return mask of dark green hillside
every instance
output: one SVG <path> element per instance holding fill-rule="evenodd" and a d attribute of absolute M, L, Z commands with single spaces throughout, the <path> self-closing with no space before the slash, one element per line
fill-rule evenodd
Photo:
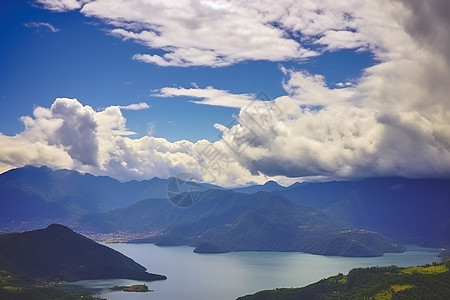
<path fill-rule="evenodd" d="M 147 232 L 164 229 L 170 226 L 184 214 L 184 210 L 175 206 L 167 199 L 150 199 L 144 200 L 125 208 L 117 209 L 101 214 L 93 214 L 84 216 L 77 222 L 79 228 L 85 231 L 99 233 L 108 233 L 121 231 L 142 232 Z"/>
<path fill-rule="evenodd" d="M 341 300 L 363 299 L 384 300 L 395 299 L 402 300 L 418 299 L 425 300 L 445 300 L 449 299 L 450 293 L 450 271 L 449 273 L 450 262 L 419 267 L 403 268 L 394 266 L 388 267 L 375 267 L 363 269 L 354 269 L 350 271 L 348 275 L 339 274 L 302 288 L 286 288 L 259 292 L 255 294 L 237 298 L 241 300 L 275 300 L 279 299 L 288 300 L 320 300 L 332 299 Z"/>
<path fill-rule="evenodd" d="M 194 251 L 212 253 L 234 251 L 296 251 L 327 255 L 354 256 L 379 256 L 387 252 L 401 252 L 405 249 L 393 241 L 377 233 L 349 228 L 335 221 L 313 208 L 297 205 L 282 197 L 262 192 L 254 194 L 245 194 L 219 190 L 210 190 L 202 193 L 199 203 L 187 208 L 172 207 L 167 214 L 176 216 L 166 228 L 158 229 L 159 234 L 151 238 L 140 240 L 135 242 L 151 242 L 161 245 L 181 245 L 185 244 L 197 247 Z M 155 218 L 155 213 L 160 211 L 161 207 L 157 206 L 144 208 L 149 201 L 122 211 L 123 214 L 114 213 L 114 217 L 106 215 L 91 223 L 103 222 L 104 226 L 113 223 L 116 218 L 122 224 L 129 222 L 134 223 L 133 219 Z M 141 230 L 151 230 L 146 227 L 141 227 Z M 148 225 L 151 220 L 141 222 Z M 161 215 L 156 214 L 160 220 Z"/>
<path fill-rule="evenodd" d="M 21 279 L 28 282 L 71 281 L 106 278 L 126 278 L 140 280 L 157 280 L 166 279 L 165 276 L 147 273 L 145 268 L 131 259 L 116 251 L 95 242 L 61 225 L 54 224 L 44 229 L 20 233 L 13 233 L 0 235 L 0 270 L 5 270 L 12 273 Z"/>

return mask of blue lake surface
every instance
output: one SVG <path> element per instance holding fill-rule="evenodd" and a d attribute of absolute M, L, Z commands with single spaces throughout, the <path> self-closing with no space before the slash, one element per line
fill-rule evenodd
<path fill-rule="evenodd" d="M 396 265 L 401 266 L 421 265 L 441 260 L 437 257 L 439 249 L 424 248 L 416 246 L 407 246 L 408 250 L 404 253 L 386 254 L 381 257 L 363 258 L 331 257 L 301 253 L 271 252 L 240 252 L 220 254 L 199 254 L 193 253 L 193 248 L 188 246 L 166 247 L 159 247 L 152 244 L 117 244 L 106 244 L 106 245 L 130 257 L 147 268 L 149 272 L 167 275 L 168 279 L 164 281 L 148 282 L 114 279 L 81 281 L 68 284 L 70 286 L 80 286 L 98 291 L 101 297 L 109 300 L 128 299 L 147 299 L 170 300 L 178 299 L 197 300 L 229 300 L 262 290 L 283 287 L 301 287 L 327 277 L 341 273 L 347 274 L 351 268 L 362 267 Z M 115 285 L 129 285 L 146 283 L 153 292 L 143 293 L 112 292 L 108 289 Z"/>

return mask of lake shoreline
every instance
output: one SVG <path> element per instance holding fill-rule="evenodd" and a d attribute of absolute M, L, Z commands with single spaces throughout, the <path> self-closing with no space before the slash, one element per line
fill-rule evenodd
<path fill-rule="evenodd" d="M 348 257 L 326 256 L 294 252 L 261 252 L 257 251 L 235 252 L 220 254 L 198 254 L 193 252 L 194 247 L 184 246 L 164 246 L 160 247 L 153 244 L 138 244 L 118 243 L 106 245 L 130 257 L 147 268 L 167 275 L 168 280 L 156 282 L 147 282 L 127 280 L 107 280 L 87 281 L 70 284 L 94 289 L 100 297 L 110 300 L 123 299 L 125 292 L 112 292 L 108 289 L 115 285 L 122 286 L 141 284 L 147 284 L 153 290 L 152 294 L 156 299 L 165 300 L 180 298 L 204 300 L 211 299 L 224 300 L 235 299 L 240 296 L 250 294 L 262 290 L 286 287 L 301 287 L 339 273 L 346 273 L 351 269 L 356 267 L 387 266 L 393 265 L 406 266 L 420 265 L 440 260 L 437 256 L 439 249 L 427 248 L 411 245 L 407 245 L 407 251 L 403 253 L 396 253 L 386 254 L 382 257 L 360 258 Z M 146 299 L 139 293 L 127 293 L 127 299 L 134 300 Z"/>

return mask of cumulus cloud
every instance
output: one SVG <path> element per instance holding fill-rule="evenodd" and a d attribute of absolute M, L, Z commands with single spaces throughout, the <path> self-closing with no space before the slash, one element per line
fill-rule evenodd
<path fill-rule="evenodd" d="M 448 135 L 449 131 L 442 126 L 449 122 L 442 118 L 438 124 L 417 113 L 407 112 L 389 113 L 367 108 L 359 108 L 352 105 L 331 105 L 318 110 L 300 107 L 295 99 L 283 97 L 272 103 L 257 104 L 250 108 L 241 111 L 239 118 L 240 123 L 229 129 L 221 128 L 224 136 L 220 142 L 227 145 L 236 160 L 253 174 L 278 175 L 292 177 L 324 176 L 328 178 L 355 178 L 375 176 L 399 176 L 414 177 L 450 176 L 450 146 L 443 138 L 437 140 L 435 136 L 440 126 L 440 136 Z"/>
<path fill-rule="evenodd" d="M 47 163 L 54 166 L 65 166 L 124 179 L 174 176 L 178 173 L 193 173 L 198 178 L 225 185 L 242 184 L 272 179 L 287 182 L 292 178 L 352 178 L 373 176 L 450 177 L 450 87 L 448 83 L 450 77 L 447 0 L 416 1 L 358 0 L 336 1 L 238 1 L 137 1 L 94 0 L 89 2 L 39 0 L 46 8 L 59 11 L 78 9 L 84 15 L 101 19 L 109 26 L 111 34 L 147 45 L 150 54 L 135 54 L 134 59 L 164 66 L 224 66 L 248 60 L 300 60 L 329 51 L 348 49 L 372 52 L 376 64 L 364 70 L 361 77 L 349 84 L 343 83 L 330 88 L 323 75 L 310 73 L 300 69 L 282 67 L 284 95 L 272 101 L 255 101 L 252 94 L 236 94 L 214 87 L 173 88 L 163 87 L 156 94 L 161 97 L 192 97 L 194 103 L 241 108 L 234 126 L 214 125 L 223 135 L 216 143 L 204 140 L 194 143 L 187 141 L 170 142 L 154 137 L 131 138 L 119 106 L 112 106 L 98 112 L 74 99 L 57 99 L 51 108 L 36 107 L 33 116 L 21 118 L 27 129 L 15 137 L 0 135 L 3 144 L 0 166 Z"/>
<path fill-rule="evenodd" d="M 54 27 L 52 24 L 44 22 L 27 22 L 29 23 L 24 23 L 24 27 L 25 26 L 29 28 L 45 28 L 55 33 L 59 31 L 59 28 Z"/>
<path fill-rule="evenodd" d="M 147 136 L 137 139 L 132 139 L 128 137 L 131 133 L 126 127 L 126 120 L 123 116 L 118 106 L 112 106 L 100 111 L 95 111 L 90 106 L 81 104 L 77 99 L 57 98 L 50 108 L 36 107 L 32 116 L 26 116 L 21 118 L 26 130 L 15 136 L 6 136 L 0 133 L 0 141 L 2 145 L 0 152 L 0 165 L 4 171 L 14 167 L 30 164 L 35 165 L 46 165 L 57 168 L 67 168 L 90 172 L 97 174 L 106 174 L 122 180 L 151 178 L 155 176 L 168 177 L 179 173 L 188 172 L 200 175 L 200 168 L 193 154 L 193 143 L 186 141 L 179 141 L 172 143 L 162 138 L 156 138 Z"/>
<path fill-rule="evenodd" d="M 415 33 L 414 28 L 404 30 L 410 26 L 420 23 L 416 18 L 414 9 L 422 4 L 413 3 L 405 6 L 394 1 L 387 10 L 378 10 L 377 14 L 384 12 L 381 19 L 385 22 L 369 28 L 360 27 L 358 32 L 366 34 L 367 47 L 380 59 L 377 64 L 365 70 L 362 77 L 353 84 L 337 86 L 342 88 L 334 89 L 327 86 L 321 74 L 310 74 L 302 70 L 282 69 L 286 77 L 283 84 L 287 94 L 272 102 L 241 109 L 238 124 L 231 128 L 216 126 L 224 133 L 221 141 L 233 149 L 244 149 L 234 158 L 253 174 L 275 175 L 292 177 L 323 176 L 330 178 L 351 178 L 379 176 L 434 177 L 450 177 L 450 88 L 448 84 L 450 73 L 446 48 L 436 40 L 424 47 L 421 31 Z M 433 17 L 443 2 L 433 0 L 422 17 L 433 23 L 442 23 L 439 16 Z M 364 16 L 368 21 L 372 18 L 370 13 Z M 339 44 L 328 43 L 339 49 Z"/>
<path fill-rule="evenodd" d="M 64 98 L 57 98 L 49 110 L 38 106 L 34 111 L 34 118 L 28 116 L 20 118 L 25 126 L 25 130 L 20 136 L 32 142 L 41 142 L 65 151 L 73 158 L 83 164 L 92 165 L 98 165 L 98 144 L 96 138 L 97 123 L 94 118 L 95 113 L 91 107 L 83 107 L 80 102 Z"/>

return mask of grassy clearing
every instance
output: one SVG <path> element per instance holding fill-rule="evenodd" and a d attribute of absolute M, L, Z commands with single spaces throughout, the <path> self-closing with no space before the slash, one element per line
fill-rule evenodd
<path fill-rule="evenodd" d="M 391 300 L 392 298 L 392 291 L 390 290 L 384 290 L 375 295 L 372 299 L 377 300 Z"/>
<path fill-rule="evenodd" d="M 342 284 L 346 284 L 347 282 L 347 276 L 343 276 L 340 280 L 337 281 Z"/>
<path fill-rule="evenodd" d="M 402 291 L 406 290 L 407 289 L 413 288 L 414 287 L 413 285 L 409 285 L 405 284 L 406 285 L 394 284 L 396 285 L 392 285 L 391 284 L 390 289 L 396 293 Z"/>
<path fill-rule="evenodd" d="M 391 285 L 389 290 L 383 290 L 375 295 L 371 298 L 369 299 L 380 300 L 391 300 L 394 292 L 395 293 L 399 292 L 415 287 L 412 285 L 407 285 L 393 284 L 395 285 Z"/>
<path fill-rule="evenodd" d="M 401 272 L 407 274 L 417 273 L 430 275 L 428 274 L 435 274 L 444 273 L 449 271 L 448 267 L 444 264 L 440 265 L 435 265 L 424 267 L 419 266 L 407 268 L 402 270 Z"/>
<path fill-rule="evenodd" d="M 4 288 L 2 289 L 13 292 L 17 292 L 22 290 L 21 287 L 11 286 L 3 286 L 0 288 Z"/>

